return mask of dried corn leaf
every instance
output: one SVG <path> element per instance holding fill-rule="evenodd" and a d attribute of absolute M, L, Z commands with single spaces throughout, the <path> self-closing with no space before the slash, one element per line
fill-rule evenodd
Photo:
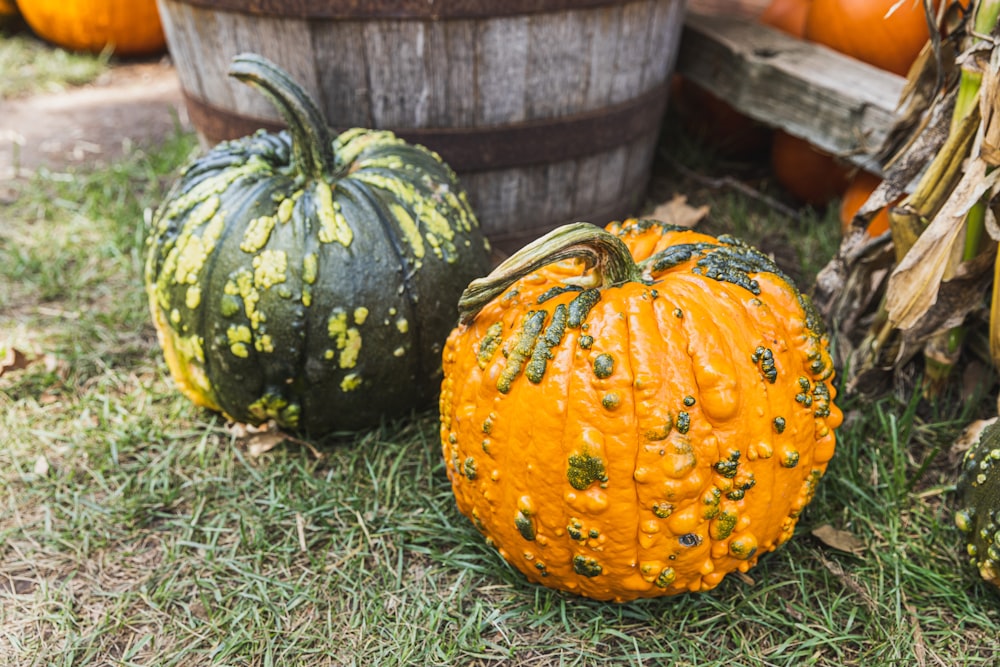
<path fill-rule="evenodd" d="M 980 151 L 983 158 L 990 167 L 1000 166 L 1000 96 L 1000 52 L 1000 48 L 992 52 L 989 64 L 984 70 L 981 84 L 980 101 L 980 111 L 984 132 Z"/>
<path fill-rule="evenodd" d="M 987 165 L 982 159 L 974 158 L 968 162 L 965 172 L 944 205 L 897 266 L 890 277 L 886 295 L 886 308 L 891 326 L 904 330 L 916 327 L 936 302 L 943 282 L 948 276 L 949 267 L 953 265 L 954 254 L 964 242 L 965 216 L 975 203 L 996 186 L 1000 171 L 987 174 Z"/>
<path fill-rule="evenodd" d="M 873 239 L 862 230 L 856 230 L 844 237 L 839 254 L 822 269 L 817 276 L 812 296 L 814 301 L 826 321 L 837 334 L 832 339 L 834 346 L 834 356 L 839 360 L 847 359 L 851 352 L 869 332 L 874 314 L 885 291 L 885 285 L 894 262 L 893 248 L 887 237 Z"/>
<path fill-rule="evenodd" d="M 963 324 L 970 313 L 985 306 L 984 296 L 992 278 L 993 267 L 995 262 L 995 248 L 991 247 L 973 260 L 960 264 L 951 278 L 940 283 L 936 300 L 913 326 L 902 331 L 900 344 L 895 361 L 897 365 L 906 361 L 932 337 L 950 330 Z"/>

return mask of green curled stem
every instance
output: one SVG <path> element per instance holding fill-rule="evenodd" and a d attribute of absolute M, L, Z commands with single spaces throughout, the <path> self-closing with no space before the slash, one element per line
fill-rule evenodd
<path fill-rule="evenodd" d="M 479 311 L 518 280 L 543 267 L 567 259 L 582 259 L 587 266 L 595 271 L 599 286 L 610 287 L 632 281 L 642 282 L 641 273 L 628 248 L 618 237 L 591 223 L 578 222 L 561 226 L 523 247 L 500 264 L 486 277 L 474 280 L 463 293 L 458 304 L 460 324 L 467 324 L 474 320 Z"/>
<path fill-rule="evenodd" d="M 310 180 L 316 180 L 332 172 L 335 164 L 332 146 L 332 136 L 325 117 L 314 101 L 302 87 L 292 79 L 290 75 L 270 60 L 254 53 L 243 53 L 234 57 L 228 73 L 232 77 L 257 89 L 269 99 L 287 124 L 292 141 L 293 167 Z"/>

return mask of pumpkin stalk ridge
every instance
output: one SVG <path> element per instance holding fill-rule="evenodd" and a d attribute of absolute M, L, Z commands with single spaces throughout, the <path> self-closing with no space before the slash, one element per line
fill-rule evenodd
<path fill-rule="evenodd" d="M 228 72 L 230 76 L 260 91 L 271 102 L 287 124 L 292 146 L 292 170 L 309 180 L 314 181 L 333 174 L 335 162 L 332 146 L 332 136 L 325 117 L 309 94 L 286 72 L 274 63 L 258 54 L 245 53 L 235 56 Z"/>
<path fill-rule="evenodd" d="M 587 267 L 593 268 L 597 282 L 596 287 L 613 287 L 629 282 L 645 282 L 640 270 L 627 246 L 618 237 L 591 223 L 577 222 L 558 227 L 520 249 L 497 266 L 488 276 L 472 281 L 460 297 L 458 305 L 460 324 L 469 324 L 483 307 L 517 281 L 542 267 L 567 259 L 582 259 Z"/>

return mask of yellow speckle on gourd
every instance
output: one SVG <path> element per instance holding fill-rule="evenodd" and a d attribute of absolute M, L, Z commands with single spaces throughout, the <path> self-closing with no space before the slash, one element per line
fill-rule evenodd
<path fill-rule="evenodd" d="M 322 243 L 338 242 L 347 247 L 351 244 L 353 237 L 353 232 L 348 224 L 346 219 L 340 211 L 339 203 L 334 202 L 330 185 L 324 181 L 318 181 L 315 186 L 316 202 L 316 214 L 320 222 L 320 230 L 317 237 Z"/>
<path fill-rule="evenodd" d="M 250 270 L 243 267 L 232 274 L 222 290 L 228 295 L 238 296 L 242 299 L 245 313 L 250 322 L 252 328 L 257 329 L 263 318 L 256 307 L 260 299 L 260 295 L 254 284 L 254 275 Z"/>
<path fill-rule="evenodd" d="M 255 253 L 261 250 L 267 243 L 271 233 L 276 223 L 276 218 L 273 216 L 261 216 L 251 220 L 244 231 L 244 236 L 240 246 L 241 250 L 247 253 Z"/>
<path fill-rule="evenodd" d="M 216 215 L 221 205 L 221 198 L 217 195 L 213 195 L 201 201 L 185 220 L 185 229 L 195 229 L 206 223 Z"/>
<path fill-rule="evenodd" d="M 201 299 L 201 286 L 196 284 L 188 287 L 185 297 L 185 303 L 186 307 L 192 310 L 196 309 L 200 305 Z"/>
<path fill-rule="evenodd" d="M 341 368 L 355 368 L 362 344 L 362 340 L 359 330 L 352 328 L 347 330 L 342 346 L 340 338 L 338 341 L 338 347 L 342 347 L 339 363 Z"/>
<path fill-rule="evenodd" d="M 362 381 L 361 377 L 355 373 L 350 373 L 341 381 L 340 387 L 343 392 L 351 391 L 357 388 L 361 385 Z"/>
<path fill-rule="evenodd" d="M 227 338 L 232 354 L 241 358 L 245 358 L 249 356 L 249 350 L 247 346 L 252 340 L 252 331 L 245 325 L 232 325 L 227 328 Z"/>
<path fill-rule="evenodd" d="M 194 284 L 198 281 L 200 272 L 209 255 L 213 250 L 221 234 L 224 222 L 223 216 L 217 213 L 219 205 L 219 197 L 214 197 L 197 208 L 185 222 L 183 230 L 179 236 L 176 245 L 167 256 L 158 286 L 162 288 L 171 281 L 175 284 Z M 205 223 L 208 222 L 199 237 L 192 232 Z"/>
<path fill-rule="evenodd" d="M 285 282 L 287 269 L 287 254 L 280 250 L 265 250 L 253 258 L 254 276 L 254 287 L 267 289 L 277 284 Z"/>
<path fill-rule="evenodd" d="M 405 348 L 401 346 L 396 348 L 393 352 L 393 356 L 398 357 L 403 357 L 405 354 Z"/>
<path fill-rule="evenodd" d="M 355 323 L 359 326 L 363 325 L 367 318 L 369 314 L 369 310 L 365 307 L 362 306 L 355 309 L 354 314 L 354 319 Z"/>
<path fill-rule="evenodd" d="M 361 332 L 356 328 L 348 326 L 348 314 L 342 309 L 336 308 L 328 320 L 328 335 L 335 343 L 336 347 L 340 352 L 339 367 L 344 368 L 352 368 L 356 365 L 362 344 Z M 354 316 L 357 317 L 357 311 Z"/>
<path fill-rule="evenodd" d="M 398 204 L 394 203 L 389 207 L 393 217 L 398 225 L 403 236 L 412 249 L 413 255 L 417 258 L 422 258 L 425 254 L 425 247 L 417 223 L 406 209 Z"/>
<path fill-rule="evenodd" d="M 318 272 L 318 258 L 316 253 L 308 253 L 303 258 L 303 268 L 302 279 L 305 284 L 310 285 L 314 284 L 317 278 Z"/>
<path fill-rule="evenodd" d="M 244 324 L 232 324 L 226 331 L 226 337 L 230 343 L 248 343 L 253 339 L 253 335 L 250 331 L 250 328 Z"/>
<path fill-rule="evenodd" d="M 218 200 L 218 195 L 226 191 L 238 179 L 270 170 L 268 163 L 259 155 L 254 154 L 242 164 L 230 166 L 213 176 L 203 180 L 182 195 L 173 200 L 167 209 L 164 219 L 174 218 L 187 212 L 195 206 L 213 199 Z"/>
<path fill-rule="evenodd" d="M 290 197 L 283 199 L 279 205 L 276 216 L 279 223 L 285 224 L 290 221 L 297 196 L 294 197 Z"/>
<path fill-rule="evenodd" d="M 339 308 L 333 311 L 328 320 L 328 336 L 333 339 L 346 335 L 347 327 L 347 313 Z"/>
<path fill-rule="evenodd" d="M 273 338 L 267 334 L 263 334 L 258 337 L 255 342 L 255 347 L 259 352 L 270 353 L 274 351 Z"/>
<path fill-rule="evenodd" d="M 175 325 L 179 323 L 181 319 L 180 313 L 178 309 L 175 308 L 170 311 L 170 321 Z"/>
<path fill-rule="evenodd" d="M 396 327 L 399 332 L 405 334 L 409 331 L 409 324 L 407 319 L 403 318 L 399 318 L 396 322 Z"/>

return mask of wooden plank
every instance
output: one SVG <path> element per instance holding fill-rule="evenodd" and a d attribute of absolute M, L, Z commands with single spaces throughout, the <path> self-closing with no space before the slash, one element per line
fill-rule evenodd
<path fill-rule="evenodd" d="M 526 120 L 524 104 L 528 50 L 528 33 L 529 19 L 525 17 L 512 17 L 480 22 L 477 43 L 473 46 L 476 50 L 477 91 L 478 98 L 477 124 L 481 126 L 502 125 Z"/>
<path fill-rule="evenodd" d="M 372 115 L 375 126 L 392 128 L 427 127 L 431 92 L 427 73 L 425 51 L 426 38 L 425 23 L 414 21 L 376 21 L 368 24 L 365 31 L 365 59 L 370 87 Z"/>
<path fill-rule="evenodd" d="M 345 129 L 349 127 L 374 127 L 370 86 L 367 77 L 367 66 L 365 58 L 367 22 L 359 21 L 330 22 L 314 20 L 311 24 L 312 40 L 321 91 L 319 101 L 323 106 L 329 124 L 335 127 Z"/>
<path fill-rule="evenodd" d="M 696 82 L 747 115 L 771 126 L 781 128 L 849 161 L 876 172 L 880 171 L 874 156 L 897 117 L 896 108 L 905 82 L 904 78 L 868 65 L 822 46 L 797 39 L 767 26 L 742 19 L 689 13 L 686 18 L 676 71 Z"/>

